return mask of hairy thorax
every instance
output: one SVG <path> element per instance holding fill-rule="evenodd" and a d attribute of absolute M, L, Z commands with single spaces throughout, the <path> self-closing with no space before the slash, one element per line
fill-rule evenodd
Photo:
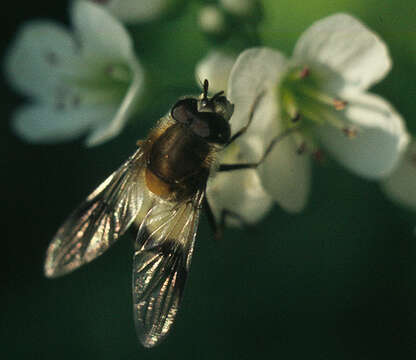
<path fill-rule="evenodd" d="M 146 183 L 150 191 L 159 196 L 166 199 L 178 199 L 190 196 L 206 184 L 213 155 L 214 148 L 203 139 L 196 135 L 185 126 L 179 123 L 173 123 L 161 129 L 156 129 L 154 133 L 148 139 L 146 146 L 147 158 Z"/>

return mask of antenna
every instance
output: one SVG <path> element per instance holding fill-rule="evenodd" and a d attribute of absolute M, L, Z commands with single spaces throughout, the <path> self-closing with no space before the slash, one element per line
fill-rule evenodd
<path fill-rule="evenodd" d="M 208 91 L 209 83 L 207 79 L 205 79 L 203 85 L 203 99 L 207 99 L 208 97 Z"/>

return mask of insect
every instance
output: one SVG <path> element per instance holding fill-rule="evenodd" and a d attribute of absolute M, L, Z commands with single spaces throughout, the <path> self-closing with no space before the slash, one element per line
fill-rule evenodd
<path fill-rule="evenodd" d="M 216 235 L 221 234 L 226 216 L 237 217 L 239 215 L 223 209 L 218 224 L 205 196 L 208 178 L 213 167 L 220 171 L 227 171 L 254 168 L 261 164 L 278 141 L 297 129 L 292 128 L 275 137 L 257 163 L 227 164 L 216 165 L 217 153 L 245 133 L 252 121 L 255 108 L 263 95 L 258 96 L 254 103 L 246 125 L 232 136 L 229 123 L 235 107 L 230 103 L 222 91 L 212 96 L 208 97 L 208 81 L 204 80 L 202 95 L 198 97 L 186 97 L 179 99 L 171 109 L 169 114 L 160 120 L 145 140 L 137 141 L 138 148 L 133 155 L 92 192 L 66 220 L 59 229 L 48 247 L 44 269 L 45 275 L 52 278 L 67 274 L 103 254 L 133 223 L 138 224 L 133 256 L 133 308 L 135 325 L 138 338 L 145 347 L 153 347 L 162 341 L 168 333 L 177 315 L 191 261 L 201 207 L 206 210 L 209 222 L 213 227 Z"/>
<path fill-rule="evenodd" d="M 203 92 L 199 98 L 187 97 L 178 100 L 166 117 L 162 118 L 146 139 L 138 142 L 139 149 L 117 170 L 110 175 L 67 219 L 59 229 L 48 248 L 44 269 L 46 276 L 52 278 L 66 274 L 91 261 L 107 250 L 134 222 L 139 223 L 133 258 L 133 294 L 134 318 L 138 336 L 144 347 L 152 347 L 159 343 L 169 331 L 178 311 L 191 260 L 201 207 L 207 202 L 204 196 L 209 173 L 215 162 L 216 153 L 239 136 L 242 131 L 231 137 L 229 120 L 232 115 L 234 107 L 221 92 L 208 97 L 208 80 L 205 80 Z"/>
<path fill-rule="evenodd" d="M 231 136 L 229 121 L 234 111 L 234 105 L 229 102 L 222 91 L 212 96 L 208 97 L 208 81 L 204 80 L 202 95 L 197 98 L 187 97 L 179 99 L 171 109 L 170 113 L 159 121 L 145 140 L 138 141 L 138 150 L 89 195 L 83 203 L 70 215 L 59 229 L 48 247 L 44 269 L 45 275 L 51 279 L 66 274 L 102 255 L 134 223 L 139 225 L 134 247 L 133 268 L 133 307 L 135 326 L 139 340 L 146 347 L 153 347 L 162 341 L 168 333 L 177 315 L 191 261 L 201 207 L 207 211 L 208 219 L 216 234 L 220 234 L 227 215 L 239 217 L 223 208 L 218 225 L 205 196 L 206 186 L 210 172 L 214 168 L 218 151 L 230 144 L 245 132 L 253 119 L 253 113 L 262 95 L 255 100 L 246 126 Z M 294 130 L 290 129 L 273 139 L 258 163 L 222 164 L 217 167 L 217 171 L 226 171 L 256 168 L 265 158 L 279 140 Z"/>

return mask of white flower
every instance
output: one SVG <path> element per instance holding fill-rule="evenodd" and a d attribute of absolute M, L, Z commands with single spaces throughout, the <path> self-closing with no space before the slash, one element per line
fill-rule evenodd
<path fill-rule="evenodd" d="M 213 5 L 207 5 L 202 7 L 198 15 L 198 22 L 201 30 L 209 34 L 216 35 L 221 34 L 224 30 L 226 26 L 225 17 L 223 13 L 217 6 Z"/>
<path fill-rule="evenodd" d="M 221 222 L 221 213 L 227 210 L 226 224 L 232 226 L 238 226 L 257 223 L 265 215 L 272 205 L 272 198 L 265 192 L 256 169 L 248 169 L 236 171 L 217 172 L 210 177 L 207 187 L 207 198 L 217 222 Z M 201 85 L 206 78 L 209 82 L 209 92 L 214 94 L 227 89 L 230 71 L 235 61 L 235 57 L 220 50 L 213 50 L 197 64 L 195 72 L 196 81 Z M 218 154 L 220 163 L 229 164 L 254 161 L 257 154 L 261 154 L 262 146 L 256 137 L 245 136 L 237 139 Z"/>
<path fill-rule="evenodd" d="M 220 50 L 214 50 L 209 53 L 204 58 L 200 60 L 196 66 L 195 74 L 196 80 L 201 87 L 204 80 L 207 79 L 209 80 L 209 89 L 210 93 L 216 93 L 220 91 L 225 91 L 227 90 L 229 75 L 234 64 L 236 59 L 235 57 L 231 55 Z"/>
<path fill-rule="evenodd" d="M 369 87 L 385 77 L 391 67 L 391 61 L 385 44 L 379 37 L 353 17 L 343 14 L 337 14 L 316 22 L 300 37 L 290 60 L 277 51 L 266 48 L 248 49 L 239 56 L 230 76 L 228 93 L 231 102 L 235 104 L 235 113 L 231 120 L 234 132 L 246 124 L 254 103 L 258 100 L 258 104 L 254 110 L 253 122 L 249 128 L 248 135 L 262 138 L 265 150 L 274 137 L 288 129 L 294 131 L 275 146 L 259 170 L 264 187 L 283 208 L 290 211 L 300 211 L 304 207 L 309 190 L 310 174 L 310 159 L 307 154 L 319 155 L 322 147 L 354 173 L 372 179 L 384 176 L 392 170 L 409 140 L 402 118 L 387 101 L 366 91 Z"/>
<path fill-rule="evenodd" d="M 48 21 L 32 21 L 21 29 L 6 58 L 6 75 L 17 90 L 29 97 L 30 103 L 19 108 L 15 113 L 12 125 L 17 134 L 29 142 L 40 143 L 54 143 L 75 138 L 87 133 L 86 144 L 96 145 L 118 135 L 135 106 L 143 87 L 143 71 L 134 54 L 132 42 L 124 27 L 101 7 L 89 2 L 75 1 L 71 13 L 74 30 L 72 34 L 63 27 Z"/>
<path fill-rule="evenodd" d="M 167 9 L 171 0 L 90 0 L 93 2 L 103 5 L 115 16 L 119 19 L 127 23 L 135 23 L 151 21 L 155 19 Z"/>
<path fill-rule="evenodd" d="M 207 188 L 207 198 L 218 224 L 221 220 L 221 214 L 224 210 L 228 212 L 226 219 L 226 224 L 230 226 L 240 226 L 250 224 L 254 224 L 261 220 L 272 206 L 273 202 L 271 197 L 265 192 L 256 169 L 247 169 L 234 171 L 218 172 L 209 178 Z M 240 137 L 219 154 L 219 163 L 229 164 L 247 162 L 254 159 L 257 153 L 262 150 L 262 147 L 254 137 Z"/>
<path fill-rule="evenodd" d="M 382 187 L 386 194 L 393 200 L 400 204 L 410 208 L 416 211 L 416 142 L 412 141 L 403 155 L 397 166 L 390 175 L 381 182 Z"/>

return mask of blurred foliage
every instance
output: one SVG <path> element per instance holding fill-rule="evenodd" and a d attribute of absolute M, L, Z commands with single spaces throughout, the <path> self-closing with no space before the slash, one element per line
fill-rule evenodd
<path fill-rule="evenodd" d="M 199 92 L 194 77 L 194 64 L 210 50 L 213 42 L 198 31 L 197 12 L 200 2 L 194 1 L 180 8 L 180 13 L 157 22 L 130 28 L 135 37 L 137 53 L 148 72 L 146 106 L 120 137 L 102 146 L 90 149 L 83 148 L 81 141 L 55 146 L 35 146 L 22 143 L 10 132 L 8 123 L 12 110 L 22 100 L 3 84 L 3 118 L 0 144 L 3 188 L 2 197 L 6 216 L 2 217 L 3 280 L 1 294 L 2 309 L 0 333 L 3 357 L 9 359 L 71 359 L 250 359 L 255 358 L 304 359 L 415 359 L 415 253 L 413 229 L 416 224 L 416 214 L 402 209 L 387 200 L 376 183 L 356 178 L 330 160 L 315 166 L 309 207 L 300 215 L 288 215 L 277 207 L 256 227 L 246 230 L 228 229 L 222 242 L 214 242 L 205 218 L 201 221 L 192 268 L 180 314 L 170 335 L 164 343 L 151 351 L 140 347 L 135 335 L 131 307 L 131 268 L 133 236 L 127 235 L 100 259 L 68 276 L 55 280 L 44 279 L 42 271 L 45 250 L 59 224 L 78 203 L 134 150 L 136 140 L 143 137 L 158 118 L 166 113 L 171 105 L 180 96 Z M 413 107 L 416 94 L 416 5 L 411 0 L 311 0 L 304 2 L 266 0 L 259 33 L 264 45 L 276 47 L 290 54 L 298 36 L 314 21 L 336 12 L 348 12 L 358 17 L 387 42 L 394 62 L 393 72 L 374 90 L 391 101 L 405 118 L 411 131 L 416 132 Z M 12 4 L 13 11 L 4 14 L 2 53 L 22 23 L 34 17 L 53 18 L 68 23 L 66 2 L 47 1 L 24 8 L 19 4 Z"/>

